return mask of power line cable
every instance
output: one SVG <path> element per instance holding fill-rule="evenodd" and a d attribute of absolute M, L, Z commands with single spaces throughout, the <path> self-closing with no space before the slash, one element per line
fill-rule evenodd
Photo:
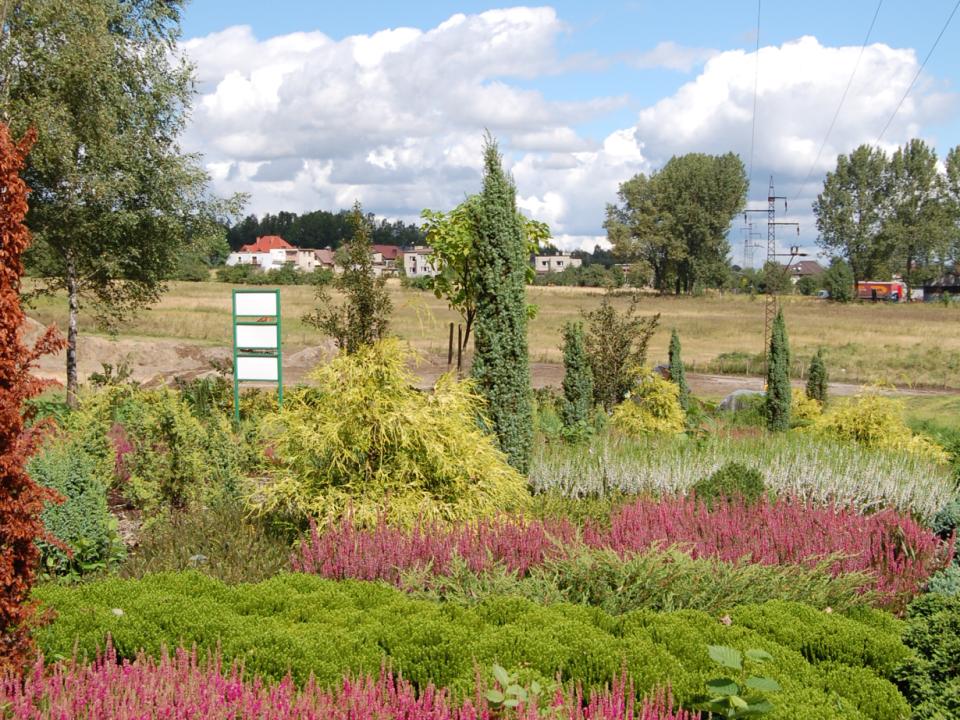
<path fill-rule="evenodd" d="M 911 92 L 913 87 L 950 24 L 960 5 L 960 0 L 957 1 L 935 40 L 910 84 L 878 136 L 874 144 L 878 146 L 882 138 L 900 109 L 903 103 Z"/>
<path fill-rule="evenodd" d="M 755 72 L 754 85 L 753 108 L 751 128 L 751 138 L 749 158 L 749 163 L 748 186 L 752 180 L 753 168 L 754 148 L 756 132 L 756 127 L 759 65 L 760 29 L 761 7 L 761 0 L 758 0 L 757 7 L 756 39 L 755 60 Z"/>
<path fill-rule="evenodd" d="M 819 160 L 833 130 L 851 86 L 874 28 L 883 0 L 879 0 L 855 63 L 839 102 L 816 156 L 809 169 L 794 198 L 794 201 L 798 199 L 809 182 Z"/>

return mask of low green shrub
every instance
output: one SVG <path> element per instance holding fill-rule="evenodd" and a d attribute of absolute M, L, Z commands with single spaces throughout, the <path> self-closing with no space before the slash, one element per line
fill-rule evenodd
<path fill-rule="evenodd" d="M 818 608 L 845 611 L 873 602 L 875 597 L 860 590 L 872 580 L 868 575 L 858 573 L 833 576 L 828 560 L 811 569 L 795 565 L 764 565 L 746 562 L 729 563 L 706 558 L 694 559 L 680 550 L 654 550 L 622 559 L 613 551 L 585 549 L 571 556 L 552 559 L 531 568 L 523 579 L 501 566 L 480 574 L 473 572 L 464 561 L 456 559 L 449 573 L 437 576 L 427 571 L 411 571 L 401 579 L 401 587 L 418 597 L 471 604 L 496 595 L 513 595 L 548 604 L 563 602 L 594 606 L 614 616 L 642 608 L 660 611 L 691 609 L 720 614 L 741 605 L 776 600 L 796 601 Z"/>
<path fill-rule="evenodd" d="M 108 510 L 105 480 L 98 475 L 96 460 L 78 443 L 62 436 L 53 436 L 47 440 L 42 448 L 28 463 L 27 471 L 37 483 L 57 491 L 64 498 L 62 503 L 48 505 L 42 514 L 45 529 L 65 547 L 46 541 L 39 542 L 42 553 L 41 567 L 47 574 L 75 576 L 105 569 L 123 557 L 123 546 L 117 534 L 117 523 Z"/>
<path fill-rule="evenodd" d="M 931 524 L 931 529 L 945 539 L 954 533 L 960 534 L 960 497 L 954 497 L 951 501 L 944 505 L 934 517 Z"/>
<path fill-rule="evenodd" d="M 240 502 L 226 499 L 206 507 L 196 506 L 166 513 L 143 529 L 138 544 L 120 568 L 121 577 L 141 577 L 149 573 L 195 569 L 228 583 L 255 582 L 268 579 L 289 568 L 292 540 L 256 518 L 249 517 Z"/>
<path fill-rule="evenodd" d="M 641 437 L 649 435 L 673 434 L 682 433 L 685 428 L 685 413 L 680 402 L 680 387 L 648 369 L 640 369 L 634 372 L 635 382 L 626 400 L 615 407 L 611 416 L 611 423 L 614 428 L 629 437 Z"/>
<path fill-rule="evenodd" d="M 897 669 L 896 676 L 899 687 L 913 709 L 912 717 L 918 720 L 942 720 L 960 717 L 960 595 L 948 596 L 937 592 L 919 596 L 909 607 L 906 631 L 903 636 L 903 642 L 916 653 Z"/>
<path fill-rule="evenodd" d="M 928 589 L 930 593 L 938 593 L 951 596 L 960 595 L 960 565 L 955 562 L 953 565 L 940 571 L 931 577 Z"/>
<path fill-rule="evenodd" d="M 757 647 L 773 656 L 766 670 L 783 685 L 772 718 L 811 720 L 842 718 L 889 720 L 904 718 L 902 700 L 883 676 L 892 661 L 911 657 L 895 635 L 865 623 L 785 601 L 738 607 L 729 619 L 691 610 L 662 613 L 642 610 L 615 617 L 593 607 L 564 604 L 543 606 L 515 596 L 489 597 L 475 607 L 418 600 L 386 585 L 285 574 L 257 584 L 226 585 L 199 572 L 149 575 L 140 580 L 109 579 L 72 587 L 48 585 L 36 589 L 34 597 L 57 612 L 55 621 L 37 631 L 37 641 L 47 657 L 93 657 L 109 632 L 120 658 L 133 658 L 139 647 L 156 656 L 164 646 L 196 644 L 202 654 L 219 652 L 225 660 L 242 659 L 248 672 L 276 680 L 290 671 L 296 682 L 305 683 L 311 674 L 325 687 L 339 681 L 343 673 L 377 673 L 384 662 L 420 687 L 431 681 L 461 696 L 474 692 L 477 668 L 523 668 L 519 681 L 546 683 L 557 674 L 563 683 L 581 682 L 588 689 L 606 684 L 624 669 L 640 693 L 669 682 L 681 704 L 699 692 L 716 671 L 706 654 L 707 644 L 726 645 L 742 651 Z M 828 689 L 829 678 L 848 667 L 871 680 L 877 705 L 857 710 L 853 688 Z M 804 634 L 823 639 L 835 636 L 833 653 L 803 655 L 805 641 L 779 629 L 800 622 Z"/>
<path fill-rule="evenodd" d="M 731 462 L 724 465 L 702 480 L 693 485 L 692 489 L 697 498 L 703 501 L 710 507 L 718 501 L 733 501 L 742 500 L 749 504 L 753 504 L 759 501 L 764 495 L 766 490 L 762 473 L 758 469 L 749 467 L 737 462 Z"/>

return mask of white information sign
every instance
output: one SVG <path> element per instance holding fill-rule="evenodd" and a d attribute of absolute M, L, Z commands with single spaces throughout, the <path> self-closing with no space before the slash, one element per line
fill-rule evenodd
<path fill-rule="evenodd" d="M 240 325 L 238 324 L 236 328 L 236 347 L 243 349 L 274 349 L 278 348 L 278 325 Z"/>
<path fill-rule="evenodd" d="M 235 298 L 235 316 L 257 317 L 266 316 L 277 316 L 277 293 L 274 291 L 261 293 L 257 292 L 252 292 L 236 293 Z"/>
<path fill-rule="evenodd" d="M 236 379 L 242 381 L 278 381 L 279 378 L 278 357 L 238 357 L 236 363 Z"/>

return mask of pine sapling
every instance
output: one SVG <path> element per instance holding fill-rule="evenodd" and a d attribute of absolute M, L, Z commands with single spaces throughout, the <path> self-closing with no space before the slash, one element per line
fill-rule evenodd
<path fill-rule="evenodd" d="M 822 406 L 826 404 L 828 393 L 828 376 L 822 354 L 822 349 L 821 347 L 813 357 L 810 364 L 808 372 L 808 378 L 806 386 L 806 396 L 811 399 L 818 401 Z"/>

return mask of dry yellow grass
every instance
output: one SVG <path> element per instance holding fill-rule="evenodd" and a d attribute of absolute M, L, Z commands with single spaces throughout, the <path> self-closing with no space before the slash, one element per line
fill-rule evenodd
<path fill-rule="evenodd" d="M 783 300 L 791 346 L 799 365 L 820 346 L 826 348 L 831 379 L 960 388 L 960 308 L 926 304 L 903 305 L 871 304 L 836 305 L 810 298 L 790 297 Z M 745 296 L 675 297 L 649 296 L 641 301 L 644 313 L 661 313 L 661 328 L 651 343 L 649 360 L 656 363 L 666 358 L 670 327 L 676 327 L 681 337 L 685 361 L 696 369 L 716 369 L 718 356 L 728 352 L 757 355 L 762 352 L 763 298 L 751 299 Z M 230 344 L 230 285 L 211 283 L 173 283 L 161 302 L 125 324 L 120 331 L 121 337 L 166 338 L 211 345 Z M 528 298 L 540 308 L 529 329 L 531 359 L 542 362 L 560 362 L 560 331 L 563 323 L 598 305 L 603 292 L 591 289 L 530 287 Z M 394 303 L 393 331 L 423 352 L 446 354 L 448 323 L 459 318 L 430 293 L 402 289 L 394 281 L 390 288 Z M 282 288 L 283 332 L 285 347 L 295 349 L 315 345 L 321 339 L 316 330 L 302 323 L 299 318 L 313 307 L 313 290 L 308 287 L 290 286 Z M 41 299 L 29 314 L 37 320 L 65 325 L 65 299 L 56 297 Z M 81 332 L 98 332 L 90 317 L 81 316 Z M 619 307 L 628 304 L 625 296 L 613 300 Z"/>

